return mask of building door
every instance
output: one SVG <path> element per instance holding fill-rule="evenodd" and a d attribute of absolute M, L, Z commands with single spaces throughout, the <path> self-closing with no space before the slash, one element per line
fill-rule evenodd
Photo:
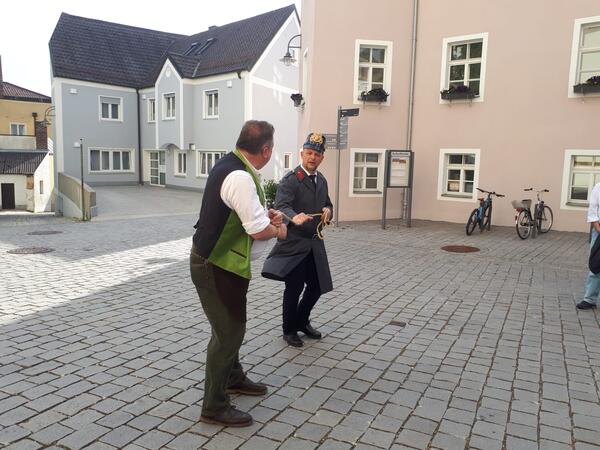
<path fill-rule="evenodd" d="M 1 183 L 1 189 L 2 209 L 15 209 L 15 192 L 14 183 Z"/>
<path fill-rule="evenodd" d="M 150 184 L 157 186 L 165 186 L 166 182 L 166 172 L 165 155 L 165 151 L 156 151 L 154 152 L 150 152 Z"/>

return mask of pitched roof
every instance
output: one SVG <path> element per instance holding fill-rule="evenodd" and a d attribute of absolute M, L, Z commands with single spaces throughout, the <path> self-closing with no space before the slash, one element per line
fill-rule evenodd
<path fill-rule="evenodd" d="M 168 33 L 75 16 L 62 13 L 49 43 L 53 76 L 138 88 L 152 86 L 167 57 L 171 60 L 179 73 L 185 78 L 195 78 L 249 69 L 255 64 L 282 25 L 295 10 L 294 4 L 267 13 L 218 27 L 213 27 L 203 32 L 190 36 Z"/>
<path fill-rule="evenodd" d="M 0 174 L 25 175 L 33 175 L 38 167 L 41 163 L 48 152 L 46 151 L 27 151 L 13 150 L 15 151 L 0 150 Z"/>
<path fill-rule="evenodd" d="M 47 96 L 24 88 L 4 81 L 0 81 L 2 85 L 2 89 L 0 89 L 0 98 L 4 99 L 25 101 L 51 103 L 51 98 Z"/>

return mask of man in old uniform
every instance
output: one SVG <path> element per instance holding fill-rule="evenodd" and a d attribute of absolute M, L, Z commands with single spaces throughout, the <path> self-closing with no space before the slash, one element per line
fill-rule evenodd
<path fill-rule="evenodd" d="M 287 239 L 278 241 L 265 262 L 262 276 L 285 281 L 285 288 L 283 296 L 283 337 L 288 344 L 299 348 L 304 344 L 297 332 L 301 332 L 309 338 L 320 339 L 322 334 L 310 324 L 310 313 L 320 296 L 333 289 L 325 245 L 318 232 L 319 222 L 327 223 L 331 218 L 333 206 L 328 195 L 327 180 L 316 170 L 324 159 L 325 139 L 320 133 L 310 133 L 301 152 L 301 164 L 283 178 L 279 184 L 274 207 L 292 220 L 288 225 Z M 314 215 L 311 220 L 307 220 L 310 213 Z"/>

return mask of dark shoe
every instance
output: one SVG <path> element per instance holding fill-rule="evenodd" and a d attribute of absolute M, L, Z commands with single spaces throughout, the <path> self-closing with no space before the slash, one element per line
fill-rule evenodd
<path fill-rule="evenodd" d="M 234 385 L 230 386 L 226 388 L 226 393 L 231 394 L 242 394 L 254 396 L 259 396 L 267 394 L 268 389 L 266 385 L 261 383 L 256 383 L 245 377 L 242 381 Z"/>
<path fill-rule="evenodd" d="M 300 347 L 304 346 L 302 341 L 296 332 L 292 333 L 283 335 L 284 340 L 290 345 L 296 347 Z"/>
<path fill-rule="evenodd" d="M 322 335 L 319 331 L 314 328 L 309 323 L 302 327 L 297 330 L 300 331 L 306 335 L 308 337 L 314 339 L 321 339 Z"/>
<path fill-rule="evenodd" d="M 230 406 L 219 413 L 211 416 L 207 416 L 201 415 L 200 421 L 207 423 L 230 427 L 244 427 L 252 425 L 253 420 L 250 414 L 237 410 L 234 406 Z"/>
<path fill-rule="evenodd" d="M 588 309 L 593 309 L 597 307 L 596 304 L 593 304 L 586 301 L 582 301 L 576 305 L 577 309 L 585 310 Z"/>

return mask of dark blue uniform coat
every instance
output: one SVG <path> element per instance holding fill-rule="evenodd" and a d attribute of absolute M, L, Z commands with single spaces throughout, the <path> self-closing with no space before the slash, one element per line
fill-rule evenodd
<path fill-rule="evenodd" d="M 277 242 L 264 263 L 262 275 L 270 279 L 282 280 L 312 251 L 318 275 L 321 294 L 331 291 L 333 287 L 324 241 L 316 238 L 316 229 L 321 217 L 317 217 L 300 226 L 294 225 L 288 228 L 287 239 Z M 333 206 L 328 195 L 328 188 L 326 179 L 318 172 L 316 185 L 299 165 L 294 171 L 287 173 L 279 183 L 274 207 L 291 218 L 297 214 L 303 212 L 307 214 L 316 213 L 321 213 L 324 207 L 329 207 L 333 213 Z"/>

